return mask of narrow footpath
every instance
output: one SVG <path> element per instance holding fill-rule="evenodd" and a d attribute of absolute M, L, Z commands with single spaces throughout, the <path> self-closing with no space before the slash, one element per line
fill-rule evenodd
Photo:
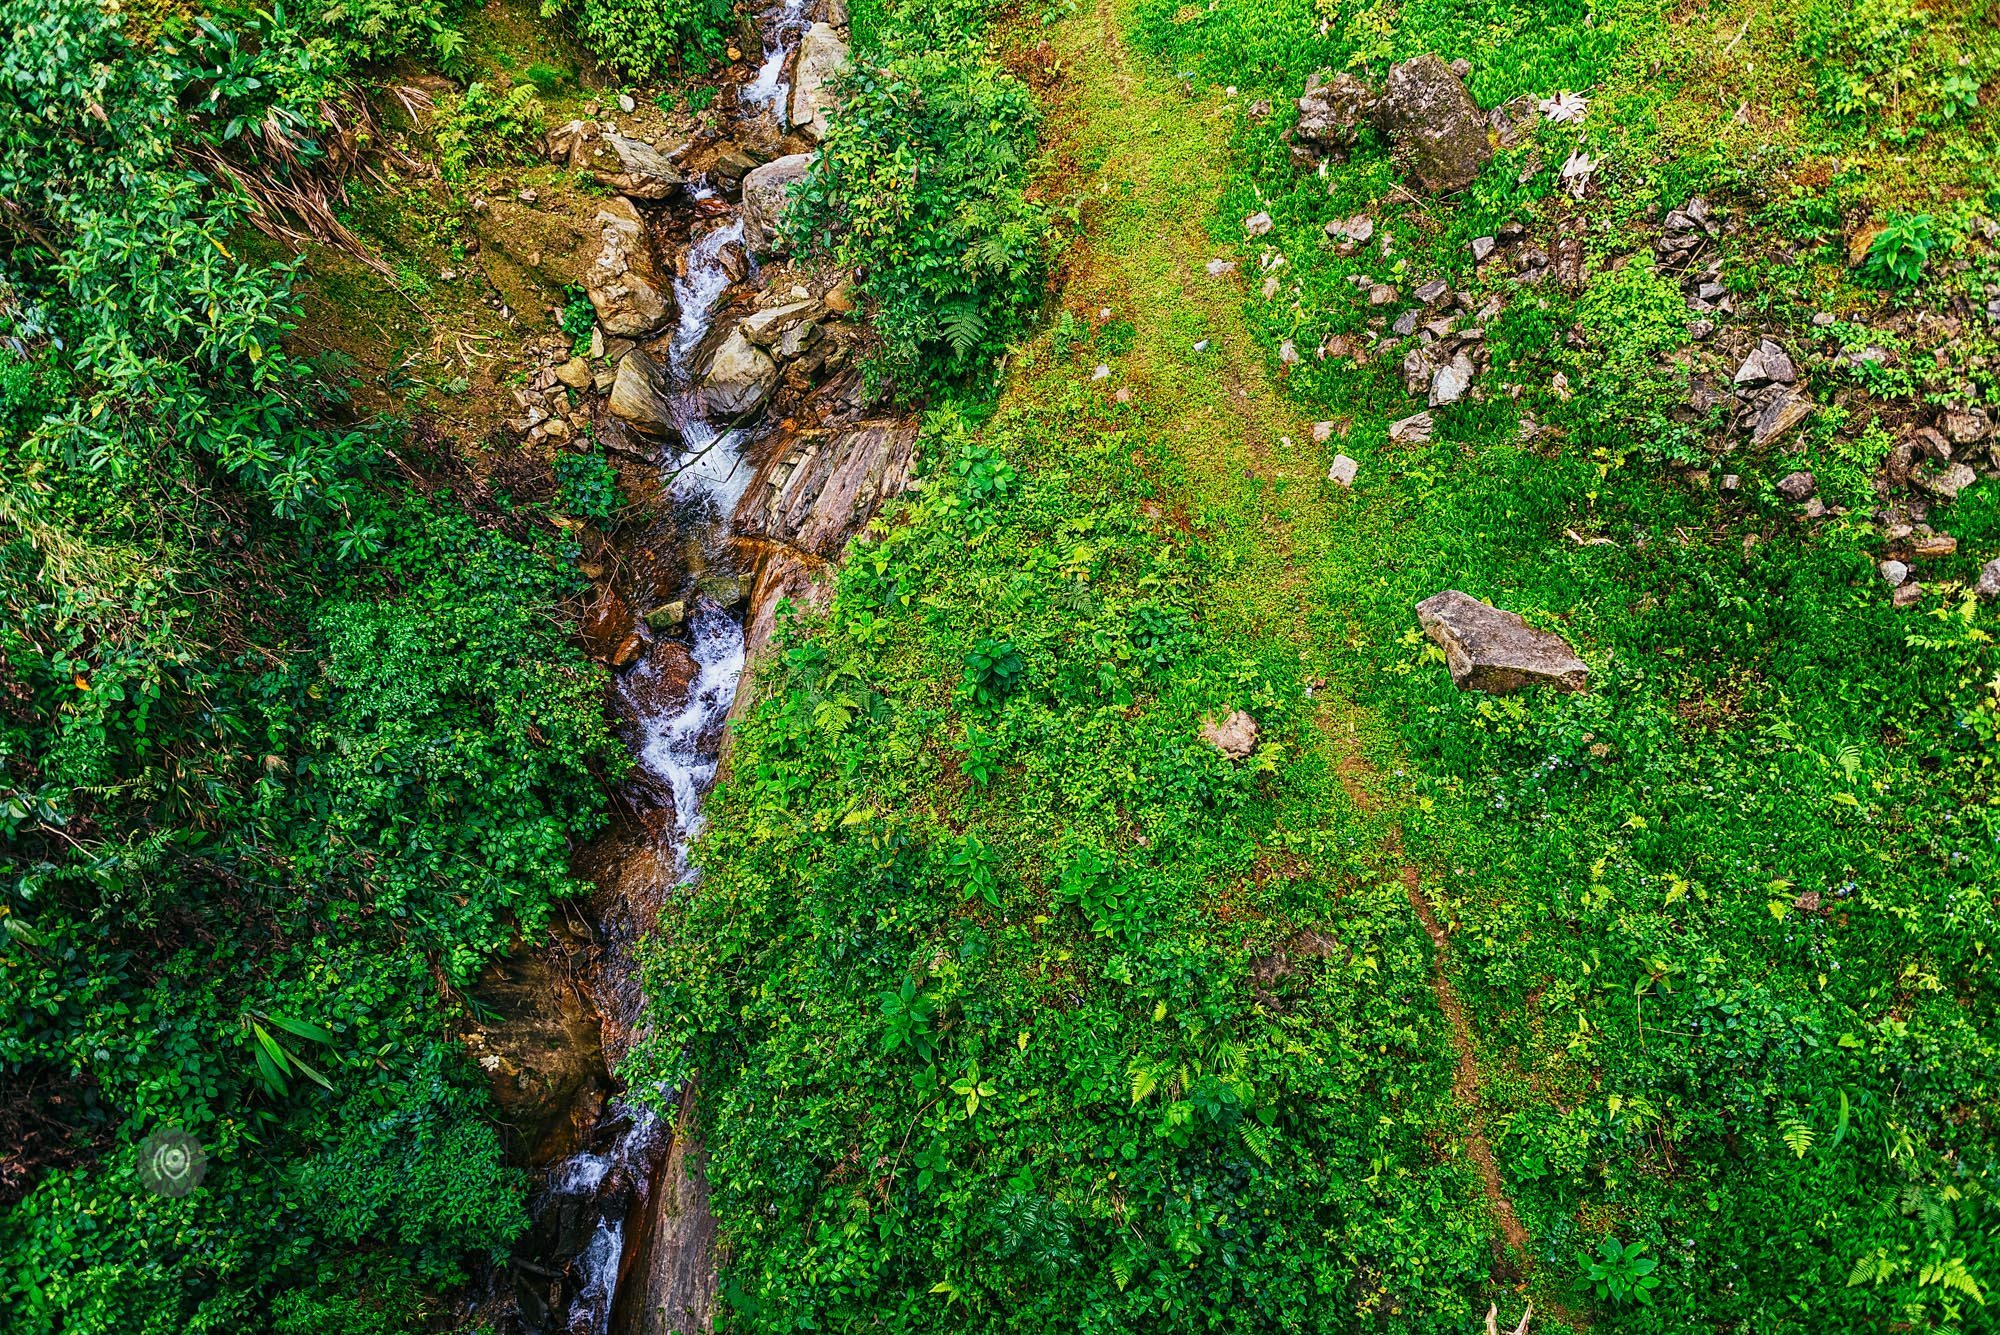
<path fill-rule="evenodd" d="M 1311 680 L 1335 681 L 1334 652 L 1352 629 L 1313 593 L 1315 568 L 1337 557 L 1334 541 L 1357 499 L 1324 486 L 1310 421 L 1282 392 L 1244 318 L 1245 285 L 1258 275 L 1210 273 L 1210 261 L 1234 256 L 1211 237 L 1210 224 L 1229 181 L 1231 136 L 1239 111 L 1220 95 L 1194 94 L 1148 71 L 1125 43 L 1127 0 L 1096 0 L 1094 7 L 1049 30 L 1071 99 L 1054 110 L 1049 138 L 1073 159 L 1088 198 L 1086 239 L 1068 258 L 1063 305 L 1132 322 L 1136 336 L 1121 371 L 1141 434 L 1171 451 L 1159 480 L 1222 558 L 1209 612 L 1221 628 L 1284 638 L 1297 646 L 1301 673 Z M 1489 1141 L 1480 1038 L 1455 983 L 1449 931 L 1425 886 L 1431 872 L 1403 859 L 1395 783 L 1369 762 L 1374 723 L 1335 690 L 1328 693 L 1318 715 L 1324 758 L 1383 851 L 1384 874 L 1399 879 L 1433 948 L 1432 989 L 1455 1051 L 1454 1104 L 1463 1119 L 1447 1133 L 1460 1139 L 1485 1196 L 1498 1268 L 1521 1277 L 1539 1317 L 1580 1331 L 1588 1324 L 1545 1293 L 1535 1274 L 1535 1244 L 1508 1196 Z M 1008 393 L 1032 397 L 1037 388 L 1032 372 L 1017 376 Z"/>

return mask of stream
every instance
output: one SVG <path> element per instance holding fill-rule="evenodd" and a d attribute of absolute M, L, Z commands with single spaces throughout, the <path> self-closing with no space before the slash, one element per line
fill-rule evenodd
<path fill-rule="evenodd" d="M 642 1218 L 672 1140 L 671 1129 L 646 1108 L 613 1099 L 580 1152 L 553 1166 L 530 1206 L 544 1234 L 554 1239 L 568 1301 L 545 1314 L 521 1311 L 527 1330 L 575 1335 L 608 1335 L 634 1327 L 637 1301 L 620 1302 L 619 1285 L 635 1267 L 635 1251 L 643 1246 L 633 1222 Z M 670 795 L 672 819 L 654 834 L 662 893 L 693 879 L 688 853 L 701 828 L 701 804 L 717 774 L 723 730 L 745 665 L 745 629 L 735 613 L 704 594 L 691 600 L 684 632 L 694 672 L 683 693 L 663 679 L 662 656 L 650 652 L 614 682 L 615 706 L 626 725 L 642 781 L 652 792 Z M 666 361 L 681 447 L 662 467 L 673 521 L 711 558 L 710 575 L 732 575 L 731 519 L 755 472 L 742 455 L 748 431 L 712 421 L 696 384 L 697 355 L 732 284 L 724 252 L 743 238 L 743 221 L 733 211 L 694 231 L 674 286 L 679 314 Z M 737 90 L 736 120 L 767 116 L 782 131 L 789 92 L 785 72 L 792 52 L 807 26 L 805 0 L 783 0 L 759 16 L 765 55 L 753 79 Z M 609 1028 L 631 1035 L 644 1025 L 635 951 L 640 923 L 601 923 L 602 982 L 595 990 Z M 719 192 L 698 174 L 685 189 L 698 217 L 718 214 Z"/>

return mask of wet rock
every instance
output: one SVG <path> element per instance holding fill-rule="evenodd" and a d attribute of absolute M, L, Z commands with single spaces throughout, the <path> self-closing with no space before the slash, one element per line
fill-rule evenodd
<path fill-rule="evenodd" d="M 1491 155 L 1486 122 L 1456 73 L 1434 54 L 1392 65 L 1376 114 L 1419 184 L 1432 194 L 1464 189 L 1474 180 Z"/>
<path fill-rule="evenodd" d="M 711 417 L 718 422 L 741 421 L 763 406 L 777 383 L 779 369 L 770 355 L 750 342 L 740 327 L 731 330 L 710 355 L 700 372 L 699 387 Z"/>
<path fill-rule="evenodd" d="M 606 584 L 598 589 L 588 610 L 578 627 L 578 633 L 587 652 L 594 658 L 606 661 L 613 656 L 625 639 L 634 632 L 635 619 L 629 607 L 615 590 Z"/>
<path fill-rule="evenodd" d="M 469 990 L 479 1004 L 480 1025 L 463 1033 L 464 1045 L 487 1081 L 516 1157 L 529 1163 L 547 1163 L 566 1157 L 577 1149 L 613 1088 L 602 1047 L 600 1016 L 554 948 L 536 950 L 523 947 L 493 962 Z"/>
<path fill-rule="evenodd" d="M 1336 454 L 1332 462 L 1327 475 L 1328 481 L 1345 489 L 1351 489 L 1358 475 L 1359 462 L 1344 454 Z"/>
<path fill-rule="evenodd" d="M 1418 604 L 1416 611 L 1427 636 L 1445 652 L 1452 680 L 1461 689 L 1506 695 L 1532 684 L 1544 684 L 1568 693 L 1586 689 L 1588 669 L 1561 636 L 1528 625 L 1516 614 L 1498 609 L 1456 590 L 1446 590 Z"/>
<path fill-rule="evenodd" d="M 642 619 L 648 628 L 658 634 L 667 634 L 676 629 L 686 621 L 687 612 L 685 599 L 675 599 L 648 610 Z"/>
<path fill-rule="evenodd" d="M 716 155 L 709 172 L 710 176 L 725 193 L 732 195 L 738 194 L 747 175 L 759 166 L 763 160 L 734 147 L 726 147 Z"/>
<path fill-rule="evenodd" d="M 679 439 L 679 425 L 667 396 L 668 386 L 665 372 L 643 352 L 634 348 L 619 363 L 606 406 L 609 412 L 644 435 L 666 439 Z"/>
<path fill-rule="evenodd" d="M 622 337 L 640 338 L 664 326 L 675 315 L 670 289 L 657 270 L 638 211 L 630 202 L 622 198 L 606 201 L 596 213 L 600 244 L 584 277 L 585 287 L 605 334 Z"/>
<path fill-rule="evenodd" d="M 1361 126 L 1367 122 L 1377 102 L 1373 91 L 1353 74 L 1321 70 L 1311 76 L 1297 104 L 1301 117 L 1290 132 L 1294 164 L 1308 170 L 1327 157 L 1343 160 L 1356 143 Z"/>
<path fill-rule="evenodd" d="M 1983 600 L 1992 601 L 2000 598 L 2000 557 L 1989 561 L 1982 567 L 1974 588 L 1975 593 Z"/>
<path fill-rule="evenodd" d="M 866 523 L 883 501 L 907 489 L 916 432 L 914 424 L 900 421 L 869 421 L 837 433 L 805 435 L 762 467 L 739 505 L 735 522 L 738 533 L 786 545 L 816 559 L 836 558 L 850 538 Z"/>
<path fill-rule="evenodd" d="M 608 1326 L 611 1335 L 675 1335 L 712 1329 L 718 1282 L 716 1227 L 703 1168 L 705 1156 L 693 1134 L 696 1087 L 691 1084 L 679 1094 L 680 1114 L 672 1119 L 675 1130 L 665 1158 L 642 1204 L 628 1217 L 632 1235 L 620 1273 Z"/>
<path fill-rule="evenodd" d="M 1790 391 L 1773 397 L 1759 412 L 1753 428 L 1753 444 L 1761 447 L 1780 439 L 1813 413 L 1815 406 L 1810 398 L 1796 391 Z"/>
<path fill-rule="evenodd" d="M 1816 491 L 1816 483 L 1813 473 L 1806 471 L 1797 471 L 1786 476 L 1776 484 L 1775 489 L 1779 496 L 1791 502 L 1802 502 Z"/>
<path fill-rule="evenodd" d="M 848 68 L 849 48 L 834 27 L 821 21 L 812 25 L 800 41 L 793 77 L 789 116 L 795 128 L 815 140 L 824 138 L 829 115 L 836 106 L 831 84 Z"/>
<path fill-rule="evenodd" d="M 742 210 L 745 248 L 753 254 L 769 253 L 773 248 L 779 234 L 778 227 L 789 189 L 805 177 L 813 161 L 813 154 L 803 153 L 781 157 L 746 174 L 743 181 Z"/>
<path fill-rule="evenodd" d="M 635 631 L 626 635 L 605 659 L 612 668 L 621 670 L 631 667 L 644 655 L 646 644 L 645 639 Z"/>
<path fill-rule="evenodd" d="M 699 596 L 724 609 L 732 609 L 743 603 L 749 594 L 751 581 L 740 575 L 717 574 L 705 576 L 696 582 Z"/>
<path fill-rule="evenodd" d="M 1201 738 L 1233 761 L 1240 761 L 1252 754 L 1256 747 L 1259 730 L 1254 718 L 1238 709 L 1219 722 L 1212 719 L 1204 720 L 1200 732 Z"/>
<path fill-rule="evenodd" d="M 686 179 L 667 154 L 641 140 L 613 132 L 603 135 L 604 144 L 615 156 L 616 170 L 601 166 L 592 174 L 597 182 L 631 198 L 655 201 L 667 199 L 682 189 Z"/>
<path fill-rule="evenodd" d="M 1739 366 L 1732 381 L 1739 388 L 1756 388 L 1772 384 L 1793 384 L 1797 378 L 1796 368 L 1782 346 L 1770 339 L 1761 339 L 1758 347 Z"/>

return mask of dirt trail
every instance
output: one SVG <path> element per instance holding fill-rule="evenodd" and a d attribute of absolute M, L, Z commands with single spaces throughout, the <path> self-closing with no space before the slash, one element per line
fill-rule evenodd
<path fill-rule="evenodd" d="M 1173 493 L 1200 510 L 1217 546 L 1233 561 L 1232 575 L 1216 584 L 1214 614 L 1221 624 L 1283 634 L 1298 646 L 1302 672 L 1324 677 L 1344 624 L 1314 599 L 1310 572 L 1350 498 L 1330 496 L 1320 481 L 1310 424 L 1284 396 L 1244 318 L 1244 285 L 1256 272 L 1211 274 L 1210 261 L 1237 257 L 1212 239 L 1207 228 L 1230 176 L 1229 138 L 1237 112 L 1215 97 L 1193 97 L 1147 73 L 1124 43 L 1124 0 L 1098 0 L 1093 12 L 1058 27 L 1052 38 L 1070 72 L 1071 101 L 1056 114 L 1053 135 L 1077 160 L 1093 200 L 1085 245 L 1072 258 L 1064 295 L 1065 305 L 1092 317 L 1131 320 L 1136 330 L 1123 381 L 1146 437 L 1170 445 Z M 1534 1270 L 1534 1244 L 1507 1194 L 1488 1139 L 1477 1033 L 1454 984 L 1450 940 L 1415 865 L 1404 865 L 1394 796 L 1361 754 L 1351 703 L 1321 711 L 1323 748 L 1359 812 L 1377 818 L 1386 856 L 1400 871 L 1410 904 L 1434 946 L 1433 990 L 1457 1055 L 1452 1093 L 1463 1119 L 1463 1137 L 1510 1268 L 1525 1276 Z M 1585 1330 L 1586 1322 L 1538 1295 L 1535 1307 L 1556 1322 Z"/>

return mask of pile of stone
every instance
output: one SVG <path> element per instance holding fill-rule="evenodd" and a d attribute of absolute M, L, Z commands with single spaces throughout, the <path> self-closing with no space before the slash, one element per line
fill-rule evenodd
<path fill-rule="evenodd" d="M 1733 390 L 1749 416 L 1753 447 L 1762 447 L 1778 442 L 1814 412 L 1814 403 L 1799 382 L 1799 372 L 1786 350 L 1773 339 L 1763 338 L 1739 365 L 1732 379 Z"/>
<path fill-rule="evenodd" d="M 1294 164 L 1309 171 L 1328 159 L 1345 160 L 1366 126 L 1384 135 L 1413 181 L 1433 195 L 1459 190 L 1471 184 L 1492 155 L 1488 121 L 1462 83 L 1470 68 L 1461 61 L 1450 65 L 1434 54 L 1391 65 L 1383 90 L 1377 91 L 1351 73 L 1315 72 L 1298 102 L 1300 119 L 1289 133 Z"/>
<path fill-rule="evenodd" d="M 1476 309 L 1471 293 L 1453 292 L 1443 279 L 1435 279 L 1418 288 L 1413 295 L 1419 304 L 1401 313 L 1390 328 L 1395 337 L 1414 341 L 1402 358 L 1401 369 L 1407 393 L 1424 398 L 1431 409 L 1457 402 L 1471 391 L 1476 377 L 1487 369 L 1490 360 L 1485 340 L 1485 325 L 1505 307 L 1499 296 L 1491 297 Z"/>
<path fill-rule="evenodd" d="M 546 337 L 529 342 L 524 353 L 539 363 L 524 385 L 514 387 L 511 391 L 518 413 L 507 421 L 508 429 L 532 442 L 551 441 L 559 444 L 582 438 L 588 424 L 588 412 L 581 404 L 581 394 L 593 387 L 593 374 L 589 363 L 582 357 L 569 357 L 561 337 Z"/>

